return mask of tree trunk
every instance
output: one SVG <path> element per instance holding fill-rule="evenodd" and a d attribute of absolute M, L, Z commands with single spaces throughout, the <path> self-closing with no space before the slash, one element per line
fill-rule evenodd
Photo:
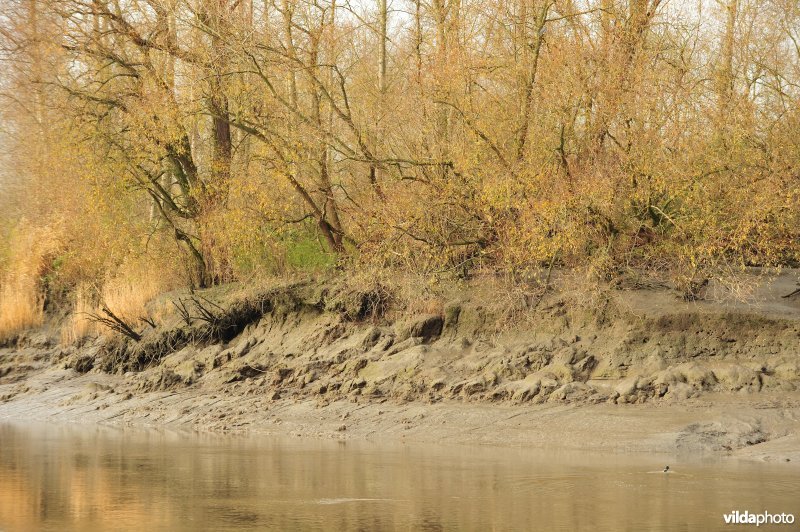
<path fill-rule="evenodd" d="M 717 69 L 716 82 L 716 88 L 718 103 L 717 107 L 718 115 L 718 133 L 723 143 L 729 143 L 729 127 L 734 95 L 734 79 L 733 59 L 735 48 L 735 36 L 739 5 L 739 0 L 728 0 L 725 5 L 726 17 L 726 23 L 721 45 L 721 53 Z"/>
<path fill-rule="evenodd" d="M 521 123 L 518 129 L 516 156 L 517 164 L 523 160 L 528 137 L 528 133 L 532 116 L 533 96 L 536 79 L 541 48 L 544 38 L 545 25 L 547 21 L 547 16 L 552 4 L 552 0 L 544 0 L 542 5 L 536 14 L 532 35 L 528 35 L 527 22 L 527 0 L 521 0 L 521 34 L 523 49 L 523 63 L 524 67 L 522 87 L 521 110 Z"/>
<path fill-rule="evenodd" d="M 216 0 L 209 17 L 209 22 L 212 32 L 212 50 L 220 55 L 214 59 L 210 78 L 209 95 L 207 104 L 212 118 L 212 162 L 208 181 L 204 187 L 204 195 L 201 207 L 202 211 L 198 221 L 203 254 L 210 283 L 215 284 L 232 279 L 232 269 L 225 252 L 219 247 L 209 220 L 216 217 L 219 210 L 223 208 L 227 199 L 231 173 L 233 143 L 230 123 L 229 104 L 224 83 L 224 79 L 229 61 L 224 42 L 218 36 L 224 33 L 227 22 L 226 16 L 230 16 L 228 0 Z"/>
<path fill-rule="evenodd" d="M 602 86 L 595 103 L 595 118 L 590 137 L 591 149 L 596 152 L 601 151 L 605 140 L 615 119 L 618 115 L 623 104 L 622 100 L 629 87 L 634 81 L 632 79 L 640 49 L 645 41 L 648 29 L 657 8 L 662 0 L 629 0 L 628 12 L 623 25 L 621 35 L 617 35 L 615 30 L 617 25 L 610 20 L 603 18 L 604 33 L 610 30 L 611 34 L 603 36 L 603 40 L 610 48 L 605 52 L 606 72 Z"/>

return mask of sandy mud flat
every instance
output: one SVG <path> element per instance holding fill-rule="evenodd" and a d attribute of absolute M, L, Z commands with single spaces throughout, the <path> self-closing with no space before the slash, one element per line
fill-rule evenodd
<path fill-rule="evenodd" d="M 40 421 L 170 427 L 188 430 L 410 441 L 723 456 L 783 462 L 789 467 L 800 466 L 800 298 L 783 298 L 797 286 L 797 272 L 790 271 L 757 286 L 745 300 L 710 296 L 708 301 L 685 302 L 666 290 L 640 288 L 616 292 L 588 303 L 569 293 L 555 291 L 544 296 L 526 321 L 498 330 L 498 315 L 475 292 L 457 292 L 435 312 L 377 316 L 382 294 L 344 292 L 314 283 L 284 284 L 212 307 L 212 320 L 175 317 L 172 322 L 145 332 L 139 341 L 98 337 L 79 346 L 58 346 L 43 333 L 31 334 L 0 351 L 0 421 Z"/>

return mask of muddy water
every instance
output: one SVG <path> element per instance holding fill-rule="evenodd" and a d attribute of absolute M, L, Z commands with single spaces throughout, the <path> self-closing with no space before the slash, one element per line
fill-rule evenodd
<path fill-rule="evenodd" d="M 732 510 L 792 512 L 800 519 L 800 476 L 794 464 L 760 464 L 707 461 L 692 462 L 661 456 L 641 456 L 566 454 L 553 450 L 518 450 L 448 446 L 435 447 L 398 444 L 200 436 L 196 434 L 86 427 L 0 425 L 0 530 L 426 530 L 717 530 L 747 528 L 723 524 L 723 514 Z M 668 460 L 675 473 L 659 472 Z M 798 529 L 796 525 L 776 529 Z"/>

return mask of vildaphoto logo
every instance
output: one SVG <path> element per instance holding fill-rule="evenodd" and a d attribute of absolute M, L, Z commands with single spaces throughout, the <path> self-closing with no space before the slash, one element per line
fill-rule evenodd
<path fill-rule="evenodd" d="M 795 521 L 795 515 L 788 513 L 772 514 L 766 511 L 759 513 L 752 513 L 748 511 L 741 512 L 737 510 L 723 515 L 724 520 L 726 524 L 744 524 L 760 526 L 766 524 L 793 524 Z"/>

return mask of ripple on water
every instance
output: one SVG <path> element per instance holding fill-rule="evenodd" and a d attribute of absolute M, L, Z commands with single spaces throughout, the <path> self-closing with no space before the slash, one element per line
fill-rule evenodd
<path fill-rule="evenodd" d="M 358 502 L 395 502 L 395 499 L 379 498 L 324 498 L 322 499 L 318 499 L 314 501 L 315 504 L 324 505 L 331 505 L 351 503 Z"/>

